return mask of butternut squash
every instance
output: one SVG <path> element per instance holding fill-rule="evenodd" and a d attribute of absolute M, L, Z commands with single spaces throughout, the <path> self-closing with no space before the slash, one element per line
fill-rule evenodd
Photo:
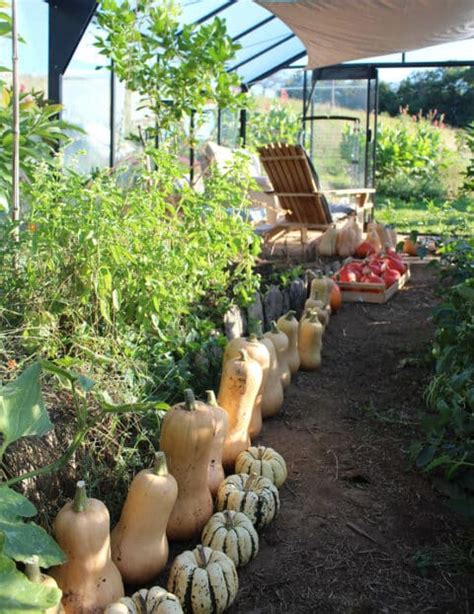
<path fill-rule="evenodd" d="M 32 582 L 50 588 L 58 589 L 59 598 L 59 602 L 57 605 L 45 610 L 45 614 L 64 614 L 64 609 L 61 602 L 62 593 L 58 587 L 57 582 L 50 576 L 42 573 L 39 564 L 38 555 L 34 555 L 25 561 L 25 573 L 28 579 Z"/>
<path fill-rule="evenodd" d="M 337 249 L 336 245 L 337 241 L 337 230 L 335 226 L 330 226 L 324 233 L 321 237 L 318 246 L 318 251 L 320 256 L 329 257 L 337 255 Z"/>
<path fill-rule="evenodd" d="M 167 563 L 169 551 L 166 530 L 169 517 L 177 499 L 178 489 L 176 480 L 168 471 L 164 452 L 158 452 L 155 456 L 153 468 L 140 471 L 132 481 L 119 521 L 111 534 L 112 559 L 117 566 L 125 583 L 136 584 L 149 582 L 163 570 Z"/>
<path fill-rule="evenodd" d="M 337 251 L 339 255 L 344 258 L 351 256 L 354 254 L 357 247 L 362 241 L 362 230 L 359 225 L 355 216 L 351 216 L 342 228 L 338 231 L 337 240 Z"/>
<path fill-rule="evenodd" d="M 301 363 L 301 368 L 307 370 L 314 370 L 320 367 L 321 361 L 322 337 L 323 331 L 321 323 L 319 320 L 316 312 L 312 311 L 304 318 L 300 322 L 298 338 L 298 346 Z"/>
<path fill-rule="evenodd" d="M 84 481 L 78 481 L 74 500 L 66 503 L 58 513 L 53 523 L 53 532 L 58 543 L 68 558 L 67 562 L 50 570 L 50 574 L 56 581 L 63 594 L 62 603 L 66 614 L 94 614 L 101 611 L 110 603 L 118 600 L 124 596 L 124 588 L 119 570 L 111 559 L 110 536 L 110 522 L 109 513 L 104 503 L 96 499 L 87 497 Z"/>
<path fill-rule="evenodd" d="M 286 315 L 280 317 L 277 323 L 280 330 L 285 333 L 288 338 L 289 343 L 288 354 L 288 365 L 292 376 L 298 371 L 300 364 L 300 360 L 297 347 L 298 339 L 298 321 L 295 316 L 295 311 L 290 310 Z"/>
<path fill-rule="evenodd" d="M 372 244 L 377 254 L 382 250 L 382 244 L 380 240 L 379 235 L 377 231 L 377 225 L 374 221 L 367 224 L 367 234 L 366 241 Z"/>
<path fill-rule="evenodd" d="M 330 289 L 327 277 L 320 274 L 312 279 L 310 287 L 310 299 L 314 300 L 318 300 L 322 302 L 323 306 L 326 306 L 329 302 L 329 295 Z"/>
<path fill-rule="evenodd" d="M 261 367 L 256 361 L 249 358 L 246 350 L 240 350 L 238 356 L 227 361 L 224 366 L 218 396 L 218 404 L 227 412 L 229 420 L 229 429 L 223 447 L 223 466 L 229 469 L 233 468 L 236 459 L 239 453 L 250 446 L 249 427 L 256 398 L 260 388 L 263 375 Z"/>
<path fill-rule="evenodd" d="M 270 363 L 270 355 L 268 350 L 265 345 L 260 342 L 255 334 L 251 334 L 248 338 L 236 338 L 229 342 L 224 353 L 224 363 L 231 358 L 236 357 L 241 349 L 245 349 L 250 358 L 258 362 L 262 370 L 262 382 L 255 401 L 249 428 L 249 435 L 251 439 L 257 437 L 261 431 L 262 427 L 262 402 L 264 393 L 268 378 L 268 374 Z"/>
<path fill-rule="evenodd" d="M 206 390 L 207 400 L 207 404 L 211 409 L 214 415 L 215 425 L 214 438 L 211 447 L 211 452 L 208 470 L 208 484 L 212 495 L 216 496 L 220 484 L 225 478 L 224 469 L 222 463 L 223 446 L 229 427 L 228 415 L 225 410 L 218 406 L 214 391 Z"/>
<path fill-rule="evenodd" d="M 270 359 L 267 382 L 266 386 L 263 393 L 261 411 L 263 419 L 270 417 L 278 413 L 282 406 L 284 401 L 284 393 L 281 381 L 277 355 L 275 348 L 272 342 L 269 338 L 262 337 L 260 340 L 262 344 L 266 346 L 269 353 Z"/>
<path fill-rule="evenodd" d="M 323 327 L 323 333 L 325 332 L 325 328 L 329 323 L 330 315 L 330 311 L 327 306 L 325 307 L 322 301 L 309 298 L 305 301 L 305 310 L 304 308 L 303 318 L 307 316 L 310 311 L 314 311 L 317 313 L 319 321 L 320 321 Z"/>
<path fill-rule="evenodd" d="M 166 455 L 169 471 L 178 482 L 178 496 L 170 516 L 167 527 L 168 540 L 188 540 L 198 535 L 213 512 L 213 503 L 208 484 L 208 471 L 215 428 L 214 416 L 207 405 L 195 400 L 192 390 L 188 389 L 184 391 L 185 402 L 174 405 L 166 414 L 162 423 L 160 439 L 160 448 Z"/>
<path fill-rule="evenodd" d="M 265 333 L 265 337 L 271 340 L 275 348 L 280 376 L 280 378 L 283 388 L 286 388 L 291 383 L 291 375 L 288 362 L 289 358 L 289 341 L 287 336 L 277 326 L 276 322 L 271 322 L 271 332 Z"/>

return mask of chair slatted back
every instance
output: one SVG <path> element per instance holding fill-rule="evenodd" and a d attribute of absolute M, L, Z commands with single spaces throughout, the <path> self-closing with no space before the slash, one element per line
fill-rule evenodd
<path fill-rule="evenodd" d="M 280 206 L 286 211 L 286 221 L 307 224 L 317 224 L 322 225 L 331 223 L 332 219 L 327 201 L 323 194 L 319 193 L 319 180 L 302 146 L 285 144 L 269 144 L 258 149 L 261 160 L 280 202 Z"/>

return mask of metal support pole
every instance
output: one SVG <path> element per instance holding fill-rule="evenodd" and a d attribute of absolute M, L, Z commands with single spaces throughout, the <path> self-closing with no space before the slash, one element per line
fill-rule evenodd
<path fill-rule="evenodd" d="M 379 83 L 378 70 L 376 71 L 375 86 L 375 91 L 374 114 L 374 125 L 373 148 L 373 157 L 372 180 L 372 186 L 375 187 L 375 180 L 377 148 L 378 130 L 378 124 L 379 102 Z M 375 194 L 374 197 L 375 200 Z"/>
<path fill-rule="evenodd" d="M 194 177 L 194 167 L 195 157 L 194 140 L 195 118 L 195 111 L 193 110 L 190 117 L 190 149 L 189 153 L 190 169 L 190 184 L 193 185 Z"/>
<path fill-rule="evenodd" d="M 247 110 L 244 108 L 240 110 L 239 118 L 240 122 L 240 126 L 239 135 L 242 147 L 245 147 L 246 143 L 247 116 Z M 242 93 L 248 93 L 249 87 L 242 83 L 241 88 Z"/>
<path fill-rule="evenodd" d="M 370 119 L 370 106 L 371 84 L 371 79 L 369 78 L 367 82 L 367 90 L 366 113 L 366 133 L 365 154 L 364 177 L 364 187 L 368 187 L 368 168 L 369 148 L 369 144 L 371 140 Z"/>
<path fill-rule="evenodd" d="M 222 129 L 221 123 L 222 121 L 222 113 L 221 108 L 218 108 L 217 119 L 217 141 L 218 145 L 221 145 Z"/>
<path fill-rule="evenodd" d="M 115 101 L 115 76 L 113 64 L 113 60 L 111 64 L 110 79 L 110 141 L 109 164 L 110 168 L 114 168 L 115 164 Z"/>
<path fill-rule="evenodd" d="M 299 137 L 300 144 L 304 146 L 304 141 L 306 125 L 307 110 L 306 107 L 307 83 L 307 72 L 305 69 L 303 72 L 303 97 L 302 102 L 303 106 L 302 113 L 302 125 Z"/>

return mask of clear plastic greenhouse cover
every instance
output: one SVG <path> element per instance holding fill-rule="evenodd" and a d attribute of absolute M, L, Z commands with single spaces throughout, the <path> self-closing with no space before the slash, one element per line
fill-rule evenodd
<path fill-rule="evenodd" d="M 225 1 L 207 0 L 182 0 L 181 5 L 183 23 L 203 22 L 216 16 L 225 20 L 229 34 L 242 46 L 229 69 L 234 70 L 238 73 L 243 83 L 252 83 L 281 65 L 285 66 L 307 55 L 304 46 L 289 28 L 269 11 L 251 0 L 229 0 Z"/>

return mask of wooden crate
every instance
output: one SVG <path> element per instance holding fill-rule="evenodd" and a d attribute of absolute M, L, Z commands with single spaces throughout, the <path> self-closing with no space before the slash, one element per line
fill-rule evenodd
<path fill-rule="evenodd" d="M 355 282 L 351 283 L 345 282 L 337 282 L 341 290 L 342 300 L 346 302 L 357 302 L 380 303 L 378 304 L 386 303 L 397 291 L 403 287 L 410 278 L 410 269 L 408 268 L 406 273 L 401 276 L 394 284 L 387 289 L 384 284 L 374 284 Z"/>

